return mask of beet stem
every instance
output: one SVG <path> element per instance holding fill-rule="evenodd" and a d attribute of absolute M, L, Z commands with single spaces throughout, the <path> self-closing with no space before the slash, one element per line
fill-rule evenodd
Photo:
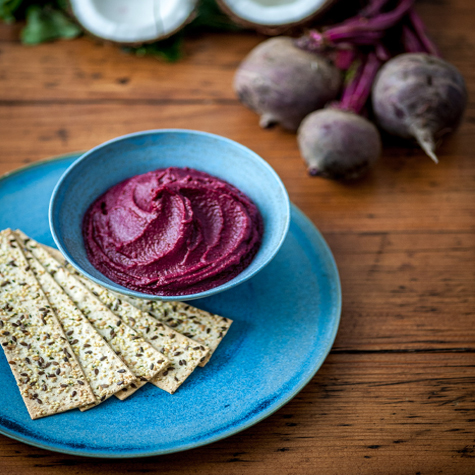
<path fill-rule="evenodd" d="M 356 51 L 352 48 L 346 48 L 342 49 L 337 49 L 335 58 L 334 63 L 337 68 L 343 71 L 345 71 L 349 69 L 354 61 L 356 56 Z"/>
<path fill-rule="evenodd" d="M 402 34 L 402 41 L 404 46 L 404 50 L 409 53 L 422 53 L 420 52 L 427 53 L 426 48 L 422 45 L 417 36 L 407 25 L 403 25 Z"/>
<path fill-rule="evenodd" d="M 387 4 L 389 0 L 371 0 L 369 4 L 361 10 L 360 15 L 361 16 L 367 18 L 369 18 L 381 13 L 381 12 L 386 4 Z"/>
<path fill-rule="evenodd" d="M 355 113 L 360 114 L 367 101 L 370 94 L 373 82 L 381 65 L 381 62 L 375 53 L 369 53 L 360 79 L 359 80 L 350 106 Z"/>
<path fill-rule="evenodd" d="M 366 103 L 370 94 L 373 82 L 382 62 L 378 57 L 376 53 L 372 52 L 368 54 L 368 55 L 364 64 L 359 68 L 357 73 L 353 79 L 344 90 L 342 100 L 335 106 L 341 109 L 351 111 L 357 114 L 360 114 Z"/>
<path fill-rule="evenodd" d="M 315 30 L 311 30 L 308 35 L 297 40 L 297 44 L 300 48 L 317 52 L 322 52 L 329 47 L 334 47 L 338 44 L 344 42 L 349 42 L 355 45 L 374 45 L 387 34 L 387 30 L 399 23 L 412 6 L 415 0 L 398 0 L 397 6 L 391 11 L 383 13 L 380 12 L 389 0 L 373 0 L 370 4 L 357 15 L 337 25 L 324 30 L 323 32 Z"/>
<path fill-rule="evenodd" d="M 359 60 L 355 60 L 350 69 L 354 69 L 354 72 L 350 70 L 350 74 L 353 73 L 353 76 L 345 86 L 343 92 L 341 99 L 339 103 L 334 104 L 334 106 L 343 110 L 350 110 L 350 105 L 352 101 L 352 98 L 355 93 L 358 83 L 361 77 L 363 72 L 364 66 Z"/>
<path fill-rule="evenodd" d="M 409 8 L 408 17 L 411 24 L 414 32 L 418 39 L 425 48 L 426 52 L 434 56 L 441 57 L 441 55 L 438 49 L 432 41 L 430 40 L 425 31 L 425 26 L 421 18 L 413 8 Z"/>
<path fill-rule="evenodd" d="M 369 19 L 375 16 L 380 14 L 384 7 L 388 2 L 390 0 L 371 0 L 369 4 L 365 7 L 356 15 L 342 22 L 341 25 L 353 26 L 366 23 Z"/>
<path fill-rule="evenodd" d="M 357 33 L 353 36 L 348 37 L 345 41 L 352 40 L 353 44 L 360 45 L 373 45 L 383 38 L 385 34 L 382 32 L 366 32 L 362 33 Z"/>
<path fill-rule="evenodd" d="M 354 37 L 359 33 L 378 32 L 383 34 L 390 28 L 397 24 L 413 5 L 414 0 L 400 0 L 400 1 L 396 8 L 389 12 L 380 14 L 374 17 L 369 19 L 365 23 L 359 22 L 358 24 L 344 25 L 345 24 L 337 26 L 325 31 L 324 35 L 332 42 L 338 41 L 345 38 Z"/>
<path fill-rule="evenodd" d="M 389 51 L 382 43 L 377 43 L 375 49 L 375 53 L 377 57 L 381 62 L 385 62 L 389 60 L 392 57 Z"/>

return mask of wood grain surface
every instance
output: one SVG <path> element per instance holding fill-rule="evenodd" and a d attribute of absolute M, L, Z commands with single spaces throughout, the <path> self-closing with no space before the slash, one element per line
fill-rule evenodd
<path fill-rule="evenodd" d="M 88 38 L 29 47 L 18 43 L 18 26 L 0 26 L 0 174 L 57 154 L 86 149 L 122 134 L 151 128 L 180 127 L 209 131 L 237 140 L 263 156 L 283 179 L 292 200 L 311 218 L 331 246 L 340 271 L 343 291 L 343 310 L 340 330 L 330 356 L 315 377 L 290 403 L 256 426 L 220 442 L 188 452 L 131 461 L 102 461 L 59 454 L 31 447 L 0 435 L 0 474 L 77 474 L 154 473 L 191 475 L 296 474 L 475 474 L 475 3 L 471 0 L 424 0 L 416 6 L 445 57 L 461 70 L 469 88 L 469 104 L 462 127 L 439 147 L 440 165 L 435 165 L 414 146 L 386 137 L 384 156 L 367 179 L 348 185 L 308 177 L 298 152 L 295 136 L 279 129 L 261 130 L 256 116 L 237 101 L 232 89 L 232 77 L 239 62 L 263 37 L 253 33 L 223 34 L 211 33 L 187 40 L 187 57 L 174 65 L 128 55 L 111 45 L 102 45 Z"/>

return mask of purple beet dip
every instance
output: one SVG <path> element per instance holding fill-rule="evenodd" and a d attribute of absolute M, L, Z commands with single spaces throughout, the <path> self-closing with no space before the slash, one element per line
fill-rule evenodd
<path fill-rule="evenodd" d="M 83 219 L 83 235 L 88 258 L 97 269 L 113 281 L 130 289 L 151 294 L 168 296 L 190 294 L 205 291 L 220 285 L 232 279 L 248 266 L 260 247 L 263 231 L 263 221 L 258 209 L 249 198 L 232 185 L 216 177 L 193 169 L 171 167 L 132 177 L 112 187 L 96 200 L 88 209 Z"/>

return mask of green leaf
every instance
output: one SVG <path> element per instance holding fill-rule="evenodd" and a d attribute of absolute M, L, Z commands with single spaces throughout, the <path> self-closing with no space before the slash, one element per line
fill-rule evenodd
<path fill-rule="evenodd" d="M 218 6 L 215 0 L 201 0 L 198 7 L 197 17 L 185 28 L 188 30 L 197 30 L 212 29 L 220 31 L 240 31 L 242 28 L 233 23 L 232 20 L 223 13 Z"/>
<path fill-rule="evenodd" d="M 0 0 L 0 19 L 6 22 L 10 23 L 15 21 L 15 13 L 21 5 L 23 0 Z"/>
<path fill-rule="evenodd" d="M 347 85 L 354 79 L 359 70 L 362 65 L 362 62 L 360 58 L 358 58 L 353 61 L 351 65 L 344 73 L 344 84 Z"/>
<path fill-rule="evenodd" d="M 80 35 L 83 30 L 79 27 L 62 12 L 54 9 L 50 6 L 41 7 L 37 5 L 28 8 L 26 18 L 27 23 L 21 34 L 21 38 L 23 43 L 32 45 L 61 38 L 71 39 Z"/>
<path fill-rule="evenodd" d="M 60 10 L 68 11 L 70 6 L 68 0 L 56 0 L 55 2 L 57 6 Z"/>
<path fill-rule="evenodd" d="M 143 45 L 139 47 L 129 47 L 123 48 L 124 51 L 134 53 L 138 56 L 154 56 L 165 60 L 169 62 L 175 62 L 182 58 L 183 54 L 183 47 L 184 39 L 182 33 L 177 33 L 171 37 L 154 43 Z"/>

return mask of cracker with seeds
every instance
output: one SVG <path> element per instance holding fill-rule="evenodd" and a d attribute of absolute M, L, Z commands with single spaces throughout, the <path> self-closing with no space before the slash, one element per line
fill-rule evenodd
<path fill-rule="evenodd" d="M 68 271 L 41 246 L 33 240 L 29 240 L 26 244 L 27 248 L 46 270 L 63 289 L 70 298 L 88 319 L 93 326 L 112 348 L 139 380 L 147 382 L 167 367 L 169 363 L 166 357 L 156 350 L 148 343 L 134 330 L 124 323 L 94 295 L 90 292 Z"/>
<path fill-rule="evenodd" d="M 5 230 L 0 233 L 0 342 L 31 418 L 36 419 L 62 412 L 97 401 L 57 319 L 55 314 L 34 275 L 11 230 Z"/>
<path fill-rule="evenodd" d="M 125 387 L 119 392 L 114 395 L 118 398 L 118 399 L 122 401 L 126 399 L 133 394 L 144 385 L 146 384 L 146 382 L 140 381 L 136 381 L 135 383 L 131 383 L 129 386 Z"/>
<path fill-rule="evenodd" d="M 198 365 L 203 358 L 207 357 L 209 349 L 182 335 L 148 314 L 141 311 L 127 302 L 118 297 L 108 290 L 80 275 L 68 263 L 67 268 L 76 274 L 81 282 L 130 327 L 136 330 L 147 341 L 170 360 L 170 364 L 163 373 L 150 380 L 154 385 L 172 394 L 178 389 Z"/>
<path fill-rule="evenodd" d="M 123 401 L 133 394 L 144 385 L 146 384 L 146 381 L 138 380 L 136 379 L 135 381 L 123 386 L 115 395 L 118 399 Z M 38 244 L 43 248 L 53 257 L 59 262 L 62 263 L 64 260 L 64 265 L 65 267 L 69 266 L 69 270 L 71 267 L 64 259 L 62 255 L 58 250 L 45 245 Z M 86 410 L 91 408 L 95 406 L 95 403 L 88 406 L 84 406 L 81 410 Z"/>
<path fill-rule="evenodd" d="M 200 364 L 200 366 L 205 366 L 231 326 L 233 320 L 223 317 L 201 310 L 182 302 L 170 301 L 166 301 L 144 300 L 128 296 L 122 296 L 124 300 L 128 302 L 144 312 L 148 312 L 154 317 L 183 335 L 209 348 L 210 352 Z"/>
<path fill-rule="evenodd" d="M 99 404 L 136 380 L 133 374 L 98 333 L 87 319 L 66 294 L 53 278 L 26 249 L 25 255 L 33 272 L 63 328 L 75 355 L 79 362 L 98 402 L 90 407 Z M 71 357 L 67 353 L 66 358 Z"/>
<path fill-rule="evenodd" d="M 200 362 L 200 366 L 205 366 L 231 326 L 233 320 L 223 317 L 201 310 L 182 302 L 172 301 L 157 301 L 140 299 L 124 295 L 116 294 L 117 298 L 121 298 L 145 313 L 146 312 L 183 335 L 201 344 L 210 349 L 210 351 L 203 361 Z M 65 259 L 58 250 L 49 248 L 48 251 L 52 253 L 58 261 L 62 261 Z"/>

